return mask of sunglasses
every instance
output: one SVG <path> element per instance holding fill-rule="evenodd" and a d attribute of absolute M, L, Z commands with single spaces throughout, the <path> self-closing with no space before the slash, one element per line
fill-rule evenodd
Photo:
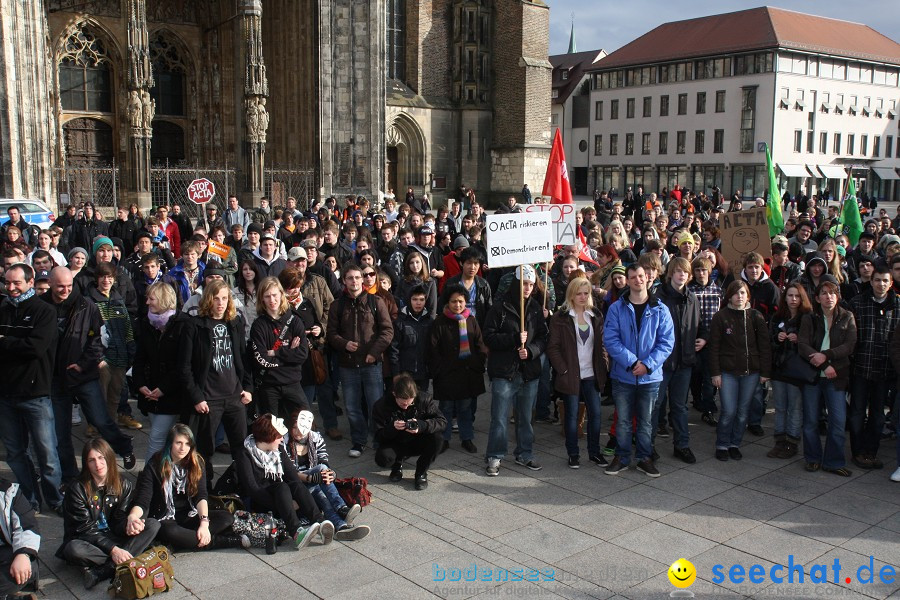
<path fill-rule="evenodd" d="M 374 272 L 364 272 L 363 275 L 364 277 L 368 278 L 372 277 L 376 277 L 376 273 Z"/>

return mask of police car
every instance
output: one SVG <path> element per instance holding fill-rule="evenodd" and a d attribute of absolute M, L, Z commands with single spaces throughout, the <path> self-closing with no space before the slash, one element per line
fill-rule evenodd
<path fill-rule="evenodd" d="M 52 226 L 56 218 L 53 212 L 45 203 L 36 200 L 0 199 L 0 226 L 9 221 L 8 208 L 16 206 L 27 223 L 38 226 L 43 230 L 47 229 Z"/>

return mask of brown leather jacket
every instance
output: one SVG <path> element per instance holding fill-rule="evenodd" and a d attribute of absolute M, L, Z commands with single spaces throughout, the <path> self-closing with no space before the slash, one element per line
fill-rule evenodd
<path fill-rule="evenodd" d="M 549 325 L 549 339 L 546 352 L 552 366 L 556 372 L 555 389 L 562 394 L 579 396 L 581 379 L 574 319 L 567 310 L 562 309 L 551 317 Z M 592 358 L 595 383 L 598 391 L 603 391 L 608 373 L 609 359 L 603 344 L 603 315 L 599 309 L 594 307 L 592 323 L 594 335 L 594 342 Z"/>

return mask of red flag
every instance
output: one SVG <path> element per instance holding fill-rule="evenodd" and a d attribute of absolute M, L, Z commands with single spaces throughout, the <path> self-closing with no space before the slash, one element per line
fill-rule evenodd
<path fill-rule="evenodd" d="M 595 264 L 598 268 L 600 265 L 591 256 L 586 239 L 580 227 L 577 227 L 577 232 L 579 239 L 579 260 L 589 262 Z"/>
<path fill-rule="evenodd" d="M 569 204 L 573 203 L 572 193 L 568 175 L 560 131 L 558 128 L 554 137 L 542 192 L 542 194 L 551 198 L 550 204 Z"/>

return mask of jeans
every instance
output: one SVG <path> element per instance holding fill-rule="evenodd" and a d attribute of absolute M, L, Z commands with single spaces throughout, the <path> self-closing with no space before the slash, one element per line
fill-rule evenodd
<path fill-rule="evenodd" d="M 709 368 L 708 349 L 704 347 L 698 355 L 700 384 L 694 393 L 694 406 L 701 412 L 714 414 L 718 411 L 715 400 L 716 389 L 711 382 L 711 376 Z"/>
<path fill-rule="evenodd" d="M 639 462 L 650 459 L 652 454 L 652 414 L 654 405 L 658 397 L 660 383 L 637 384 L 628 384 L 613 379 L 612 390 L 617 413 L 616 432 L 617 447 L 616 454 L 622 464 L 629 465 L 631 461 L 632 445 L 632 437 L 633 433 L 636 439 L 636 457 Z M 636 432 L 633 432 L 632 417 L 636 418 Z"/>
<path fill-rule="evenodd" d="M 767 407 L 766 386 L 764 383 L 759 383 L 754 391 L 748 413 L 747 426 L 761 425 L 761 423 Z"/>
<path fill-rule="evenodd" d="M 673 369 L 663 368 L 663 380 L 660 384 L 659 391 L 651 419 L 652 428 L 651 435 L 651 444 L 655 444 L 657 428 L 656 423 L 664 424 L 667 416 L 662 412 L 667 400 L 669 407 L 673 429 L 674 447 L 678 449 L 688 448 L 690 443 L 688 427 L 688 413 L 687 402 L 693 367 L 680 367 Z"/>
<path fill-rule="evenodd" d="M 863 455 L 876 456 L 878 451 L 882 432 L 885 422 L 884 407 L 888 399 L 889 388 L 893 383 L 886 378 L 878 380 L 868 380 L 859 375 L 855 374 L 851 379 L 850 398 L 850 407 L 848 417 L 851 453 L 854 457 Z"/>
<path fill-rule="evenodd" d="M 125 457 L 133 453 L 133 445 L 131 437 L 123 433 L 111 416 L 108 414 L 107 407 L 99 381 L 95 379 L 81 384 L 73 388 L 66 387 L 60 379 L 54 378 L 51 384 L 51 394 L 57 443 L 57 449 L 62 471 L 62 481 L 69 482 L 79 475 L 72 438 L 72 426 L 71 422 L 73 401 L 77 398 L 87 421 L 97 429 L 101 437 L 108 442 L 116 454 Z"/>
<path fill-rule="evenodd" d="M 491 408 L 491 419 L 486 454 L 486 458 L 503 459 L 508 449 L 507 428 L 510 411 L 514 407 L 516 431 L 516 446 L 513 455 L 527 462 L 533 458 L 533 448 L 534 434 L 532 424 L 532 414 L 535 404 L 538 385 L 538 379 L 524 381 L 518 372 L 511 380 L 496 378 L 491 380 L 492 395 Z"/>
<path fill-rule="evenodd" d="M 807 463 L 819 463 L 825 469 L 837 469 L 845 466 L 844 448 L 847 405 L 846 404 L 846 392 L 836 388 L 831 380 L 820 378 L 817 384 L 803 386 L 803 443 L 804 457 Z M 824 454 L 818 431 L 820 398 L 823 398 L 828 412 L 826 440 L 824 447 Z"/>
<path fill-rule="evenodd" d="M 347 525 L 346 522 L 337 514 L 337 510 L 347 505 L 340 495 L 334 483 L 326 484 L 305 483 L 317 505 L 324 515 L 326 519 L 332 522 L 336 530 L 344 529 Z M 327 470 L 328 466 L 323 464 L 319 464 L 314 467 L 301 471 L 301 473 L 308 474 Z"/>
<path fill-rule="evenodd" d="M 41 506 L 35 487 L 33 465 L 26 452 L 30 440 L 33 444 L 32 448 L 40 464 L 41 486 L 44 499 L 50 507 L 55 508 L 63 502 L 63 497 L 60 491 L 62 472 L 58 455 L 54 416 L 51 399 L 46 396 L 29 398 L 2 396 L 0 400 L 0 437 L 6 449 L 6 459 L 24 495 L 36 510 Z"/>
<path fill-rule="evenodd" d="M 535 410 L 535 419 L 550 419 L 552 411 L 551 409 L 552 381 L 552 371 L 549 360 L 545 354 L 540 355 L 542 370 L 538 385 Z"/>
<path fill-rule="evenodd" d="M 340 380 L 343 386 L 344 399 L 347 407 L 347 414 L 351 431 L 351 440 L 354 445 L 365 446 L 368 440 L 368 435 L 371 428 L 362 411 L 361 403 L 364 395 L 368 411 L 368 415 L 372 416 L 374 404 L 383 397 L 384 385 L 382 381 L 382 366 L 380 362 L 375 364 L 352 368 L 339 367 Z"/>
<path fill-rule="evenodd" d="M 288 422 L 294 410 L 309 410 L 309 405 L 300 383 L 285 385 L 277 385 L 263 384 L 256 387 L 254 397 L 260 415 L 268 413 L 280 417 Z"/>
<path fill-rule="evenodd" d="M 726 450 L 731 447 L 736 448 L 740 446 L 747 423 L 749 409 L 755 394 L 759 388 L 759 374 L 736 375 L 728 373 L 722 373 L 721 377 L 720 398 L 721 409 L 717 429 L 716 449 L 722 449 Z"/>
<path fill-rule="evenodd" d="M 452 436 L 452 420 L 455 413 L 459 429 L 459 436 L 461 440 L 474 440 L 474 417 L 472 413 L 473 398 L 465 398 L 457 400 L 443 400 L 439 401 L 439 405 L 440 409 L 447 421 L 447 425 L 443 433 L 443 439 L 449 441 Z"/>
<path fill-rule="evenodd" d="M 179 415 L 157 414 L 151 412 L 149 416 L 150 422 L 150 427 L 146 461 L 149 464 L 151 457 L 157 452 L 163 449 L 168 435 L 173 426 L 178 422 Z"/>
<path fill-rule="evenodd" d="M 802 391 L 798 386 L 785 382 L 772 380 L 773 397 L 775 408 L 775 435 L 784 435 L 795 440 L 800 440 L 802 420 Z"/>
<path fill-rule="evenodd" d="M 382 441 L 377 448 L 375 455 L 375 463 L 383 468 L 391 467 L 409 457 L 418 456 L 416 463 L 415 475 L 427 474 L 428 469 L 438 455 L 442 442 L 442 435 L 439 431 L 434 433 L 402 434 L 389 441 Z"/>
<path fill-rule="evenodd" d="M 579 399 L 584 400 L 587 418 L 587 447 L 589 456 L 601 456 L 600 438 L 602 427 L 600 396 L 596 386 L 596 378 L 587 378 L 580 381 L 580 395 L 562 395 L 565 408 L 565 421 L 564 425 L 566 450 L 569 456 L 580 456 L 577 429 L 577 424 L 579 409 Z"/>

